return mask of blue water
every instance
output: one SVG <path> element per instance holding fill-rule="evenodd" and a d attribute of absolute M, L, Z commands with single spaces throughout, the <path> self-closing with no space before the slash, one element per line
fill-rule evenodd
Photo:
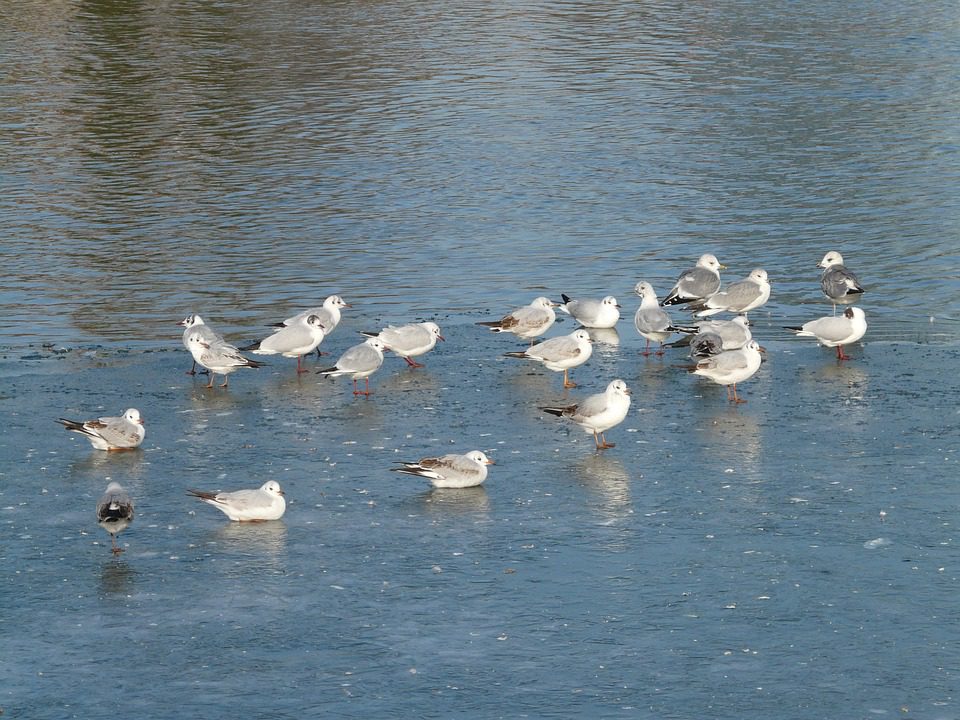
<path fill-rule="evenodd" d="M 957 198 L 960 16 L 954 3 L 741 3 L 217 3 L 29 2 L 3 7 L 0 201 L 6 281 L 0 289 L 0 508 L 3 584 L 0 600 L 0 709 L 14 718 L 88 718 L 117 708 L 146 717 L 525 717 L 764 718 L 957 717 L 956 514 L 960 202 Z M 447 338 L 416 371 L 389 356 L 367 400 L 352 397 L 349 381 L 294 376 L 292 360 L 234 374 L 226 391 L 190 377 L 176 322 L 194 310 L 237 343 L 264 336 L 265 326 L 337 292 L 354 305 L 323 347 L 334 355 L 383 324 L 435 318 Z M 646 278 L 664 295 L 680 271 L 709 250 L 725 262 L 728 281 L 763 266 L 774 281 L 771 301 L 751 316 L 768 361 L 740 390 L 748 403 L 730 407 L 721 388 L 686 374 L 682 352 L 644 359 L 632 322 L 635 282 Z M 556 374 L 501 356 L 518 343 L 475 326 L 541 294 L 616 295 L 624 307 L 616 344 L 599 344 L 567 393 Z M 864 282 L 868 332 L 848 363 L 780 328 L 831 312 L 819 292 L 817 261 L 838 249 Z M 591 437 L 536 409 L 596 392 L 617 376 L 634 390 L 629 418 L 607 435 L 618 447 L 597 454 Z M 388 471 L 393 461 L 474 448 L 496 459 L 484 489 L 446 493 Z M 290 499 L 283 521 L 238 527 L 184 490 L 254 487 L 275 478 Z M 134 405 L 146 416 L 147 440 L 138 452 L 106 456 L 52 421 L 114 414 Z M 110 478 L 124 483 L 138 503 L 116 559 L 92 509 Z"/>

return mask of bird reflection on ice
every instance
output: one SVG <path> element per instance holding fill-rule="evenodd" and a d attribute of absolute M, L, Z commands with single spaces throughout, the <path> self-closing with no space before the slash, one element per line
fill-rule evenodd
<path fill-rule="evenodd" d="M 456 489 L 446 488 L 434 488 L 423 493 L 419 497 L 425 510 L 430 513 L 459 514 L 487 514 L 490 509 L 489 498 L 483 486 Z"/>
<path fill-rule="evenodd" d="M 619 334 L 616 328 L 586 328 L 591 340 L 595 343 L 606 345 L 613 347 L 618 347 L 621 341 Z"/>
<path fill-rule="evenodd" d="M 608 454 L 594 453 L 585 456 L 575 464 L 574 469 L 582 485 L 594 493 L 599 500 L 595 508 L 610 521 L 621 519 L 633 511 L 630 490 L 630 475 L 619 458 Z"/>
<path fill-rule="evenodd" d="M 280 520 L 263 522 L 232 522 L 226 523 L 211 535 L 211 540 L 225 551 L 266 558 L 279 559 L 286 555 L 287 537 L 287 528 L 284 522 Z"/>
<path fill-rule="evenodd" d="M 115 556 L 104 562 L 101 569 L 100 586 L 101 592 L 106 595 L 127 595 L 132 594 L 136 572 L 127 562 Z"/>

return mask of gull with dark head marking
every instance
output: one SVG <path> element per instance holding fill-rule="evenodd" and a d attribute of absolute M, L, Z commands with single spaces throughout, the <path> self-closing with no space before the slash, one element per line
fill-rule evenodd
<path fill-rule="evenodd" d="M 824 269 L 821 279 L 821 287 L 824 294 L 833 304 L 835 314 L 837 304 L 850 304 L 856 302 L 865 291 L 855 274 L 845 267 L 843 258 L 839 252 L 829 251 L 823 258 L 817 266 Z"/>
<path fill-rule="evenodd" d="M 623 380 L 617 379 L 608 384 L 605 392 L 589 396 L 579 403 L 565 406 L 539 407 L 544 412 L 570 420 L 594 436 L 596 448 L 600 450 L 614 447 L 615 444 L 607 442 L 603 433 L 622 422 L 628 414 L 631 402 L 629 389 Z"/>
<path fill-rule="evenodd" d="M 726 288 L 703 301 L 691 305 L 690 309 L 699 317 L 706 317 L 722 312 L 728 312 L 746 315 L 749 311 L 761 306 L 770 298 L 770 285 L 766 271 L 758 268 L 753 270 L 745 279 L 731 284 Z"/>
<path fill-rule="evenodd" d="M 224 341 L 210 343 L 203 339 L 203 334 L 193 329 L 188 337 L 188 347 L 197 363 L 210 371 L 210 379 L 207 388 L 212 388 L 216 374 L 224 375 L 224 381 L 220 387 L 228 387 L 228 375 L 240 368 L 261 368 L 264 364 L 244 357 L 236 347 Z"/>
<path fill-rule="evenodd" d="M 554 324 L 556 317 L 554 310 L 555 304 L 545 297 L 537 297 L 529 305 L 513 310 L 498 321 L 487 321 L 476 323 L 489 328 L 492 332 L 510 332 L 523 339 L 532 339 L 543 334 Z"/>
<path fill-rule="evenodd" d="M 721 284 L 719 270 L 725 268 L 714 255 L 708 253 L 701 256 L 695 267 L 682 273 L 674 286 L 665 298 L 662 305 L 681 304 L 705 300 L 719 290 Z"/>
<path fill-rule="evenodd" d="M 371 392 L 369 388 L 369 377 L 382 366 L 384 345 L 379 337 L 369 338 L 363 343 L 353 346 L 343 353 L 334 366 L 316 371 L 326 377 L 338 377 L 345 374 L 352 378 L 354 386 L 353 394 L 369 396 Z M 357 385 L 357 379 L 365 379 L 365 391 L 359 391 Z"/>
<path fill-rule="evenodd" d="M 402 466 L 390 469 L 396 472 L 427 478 L 437 488 L 462 489 L 481 485 L 487 477 L 487 466 L 496 464 L 481 451 L 472 451 L 464 455 L 450 454 L 437 457 L 427 457 L 414 462 L 399 461 Z"/>
<path fill-rule="evenodd" d="M 843 352 L 843 346 L 857 341 L 863 337 L 867 329 L 864 311 L 858 307 L 848 307 L 841 316 L 826 316 L 806 323 L 799 327 L 786 327 L 786 329 L 793 331 L 800 337 L 813 337 L 817 339 L 818 343 L 826 347 L 836 347 L 838 361 L 852 359 Z"/>
<path fill-rule="evenodd" d="M 96 508 L 97 520 L 99 525 L 110 534 L 113 554 L 118 555 L 124 551 L 117 545 L 116 536 L 130 525 L 134 518 L 134 503 L 122 486 L 116 482 L 110 482 L 104 493 L 98 501 Z"/>
<path fill-rule="evenodd" d="M 144 439 L 145 433 L 144 421 L 137 409 L 129 408 L 119 417 L 102 417 L 97 419 L 84 421 L 77 421 L 60 418 L 56 421 L 64 426 L 67 430 L 76 432 L 87 438 L 95 449 L 110 451 L 135 449 L 140 446 Z"/>
<path fill-rule="evenodd" d="M 404 325 L 399 327 L 389 326 L 378 333 L 360 331 L 367 338 L 378 337 L 382 342 L 385 350 L 389 350 L 404 359 L 411 368 L 425 367 L 412 359 L 433 350 L 437 342 L 446 340 L 441 333 L 439 326 L 433 322 L 425 322 Z"/>
<path fill-rule="evenodd" d="M 737 395 L 736 384 L 746 380 L 754 375 L 759 368 L 762 360 L 758 343 L 752 339 L 743 347 L 736 350 L 724 351 L 700 360 L 697 364 L 687 368 L 691 373 L 699 375 L 727 388 L 728 400 L 737 404 L 747 402 Z"/>
<path fill-rule="evenodd" d="M 202 318 L 197 314 L 191 314 L 177 324 L 185 328 L 182 338 L 183 345 L 190 352 L 190 346 L 188 340 L 190 335 L 194 332 L 199 333 L 203 340 L 209 344 L 220 342 L 224 342 L 223 337 L 216 332 L 208 325 L 206 325 Z M 195 375 L 197 363 L 194 358 L 192 366 L 190 371 L 185 372 L 189 375 Z"/>
<path fill-rule="evenodd" d="M 281 518 L 286 508 L 284 493 L 277 481 L 267 481 L 260 488 L 223 492 L 214 492 L 191 489 L 187 491 L 189 495 L 198 498 L 222 511 L 231 521 L 244 522 L 256 522 L 274 520 Z"/>
<path fill-rule="evenodd" d="M 649 346 L 651 341 L 657 342 L 661 345 L 655 354 L 663 355 L 663 344 L 672 333 L 670 318 L 660 306 L 654 289 L 649 282 L 641 281 L 635 286 L 635 292 L 641 299 L 641 304 L 635 315 L 634 322 L 638 333 L 647 340 L 642 356 L 650 356 Z"/>
<path fill-rule="evenodd" d="M 671 344 L 671 347 L 682 346 L 690 346 L 691 357 L 700 358 L 726 350 L 734 350 L 743 347 L 752 337 L 748 322 L 745 316 L 739 315 L 730 320 L 704 320 L 691 325 L 676 325 L 671 328 L 677 332 L 688 333 L 686 337 Z"/>
<path fill-rule="evenodd" d="M 614 296 L 607 296 L 599 300 L 595 299 L 572 299 L 565 294 L 561 294 L 564 303 L 558 304 L 559 309 L 571 316 L 582 326 L 588 328 L 607 329 L 615 327 L 620 317 L 620 306 Z"/>
<path fill-rule="evenodd" d="M 563 388 L 573 388 L 577 385 L 568 379 L 568 371 L 573 368 L 585 364 L 592 354 L 592 344 L 590 336 L 586 330 L 581 328 L 568 335 L 555 337 L 536 344 L 524 351 L 504 353 L 506 357 L 525 359 L 532 359 L 540 362 L 548 369 L 564 373 Z"/>
<path fill-rule="evenodd" d="M 297 357 L 297 374 L 308 372 L 302 366 L 302 356 L 313 352 L 320 344 L 325 336 L 325 330 L 318 315 L 312 314 L 304 318 L 298 319 L 288 325 L 279 328 L 271 336 L 243 348 L 244 351 L 250 351 L 256 354 L 272 355 L 277 354 L 290 358 Z"/>

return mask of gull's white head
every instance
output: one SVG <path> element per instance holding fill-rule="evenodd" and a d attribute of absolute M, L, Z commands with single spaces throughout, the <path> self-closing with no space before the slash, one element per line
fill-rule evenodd
<path fill-rule="evenodd" d="M 129 408 L 124 412 L 123 416 L 127 421 L 143 425 L 144 421 L 141 416 L 140 412 L 134 408 Z"/>
<path fill-rule="evenodd" d="M 436 323 L 428 321 L 423 323 L 422 322 L 422 326 L 435 337 L 438 339 L 436 340 L 444 341 L 445 339 L 442 335 L 439 327 Z"/>
<path fill-rule="evenodd" d="M 589 334 L 586 330 L 581 328 L 573 332 L 570 336 L 578 342 L 584 342 L 588 343 L 592 342 Z"/>
<path fill-rule="evenodd" d="M 760 284 L 769 282 L 767 273 L 764 269 L 756 268 L 749 274 L 748 278 L 753 281 Z"/>
<path fill-rule="evenodd" d="M 278 482 L 271 480 L 263 484 L 260 489 L 272 495 L 283 496 L 284 494 Z"/>
<path fill-rule="evenodd" d="M 629 396 L 631 394 L 625 382 L 621 379 L 616 379 L 608 384 L 607 391 L 610 394 Z"/>
<path fill-rule="evenodd" d="M 351 307 L 351 305 L 347 303 L 338 295 L 331 295 L 325 299 L 323 306 L 326 308 L 344 308 Z"/>
<path fill-rule="evenodd" d="M 177 324 L 187 328 L 191 328 L 198 325 L 202 325 L 205 323 L 200 316 L 196 314 L 191 314 Z"/>
<path fill-rule="evenodd" d="M 382 352 L 385 348 L 383 341 L 377 336 L 368 338 L 364 343 Z"/>
<path fill-rule="evenodd" d="M 549 309 L 557 306 L 557 304 L 545 297 L 538 297 L 530 304 L 534 307 L 546 309 Z"/>
<path fill-rule="evenodd" d="M 656 294 L 652 285 L 646 281 L 639 281 L 635 287 L 635 293 L 643 300 L 650 298 L 656 299 Z"/>
<path fill-rule="evenodd" d="M 727 266 L 722 265 L 714 255 L 708 253 L 703 255 L 698 259 L 697 266 L 700 267 L 706 268 L 717 273 L 720 269 L 725 269 Z"/>
<path fill-rule="evenodd" d="M 467 452 L 466 457 L 472 461 L 482 465 L 491 465 L 495 464 L 493 460 L 489 459 L 483 452 L 479 451 L 472 451 L 468 453 Z"/>
<path fill-rule="evenodd" d="M 831 251 L 826 253 L 822 260 L 820 262 L 817 267 L 826 269 L 834 265 L 842 265 L 844 261 L 842 256 L 839 252 Z"/>
<path fill-rule="evenodd" d="M 865 313 L 861 308 L 857 307 L 848 307 L 844 312 L 844 316 L 851 320 L 865 320 Z"/>
<path fill-rule="evenodd" d="M 306 323 L 307 325 L 318 329 L 325 332 L 325 328 L 322 324 L 319 315 L 313 314 L 306 318 Z"/>
<path fill-rule="evenodd" d="M 605 296 L 601 301 L 601 305 L 608 306 L 619 309 L 621 307 L 614 296 Z"/>

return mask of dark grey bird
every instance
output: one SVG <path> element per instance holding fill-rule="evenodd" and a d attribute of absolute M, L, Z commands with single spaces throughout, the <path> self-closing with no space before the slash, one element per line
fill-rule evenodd
<path fill-rule="evenodd" d="M 851 304 L 856 302 L 865 291 L 854 273 L 845 267 L 841 253 L 834 251 L 830 251 L 823 258 L 817 266 L 824 269 L 821 279 L 821 287 L 824 294 L 833 304 L 835 314 L 837 304 Z"/>
<path fill-rule="evenodd" d="M 96 509 L 98 524 L 110 534 L 112 542 L 112 551 L 115 556 L 122 553 L 123 549 L 118 546 L 116 540 L 116 535 L 126 529 L 132 522 L 134 518 L 134 503 L 128 494 L 118 482 L 110 482 L 97 504 Z"/>

